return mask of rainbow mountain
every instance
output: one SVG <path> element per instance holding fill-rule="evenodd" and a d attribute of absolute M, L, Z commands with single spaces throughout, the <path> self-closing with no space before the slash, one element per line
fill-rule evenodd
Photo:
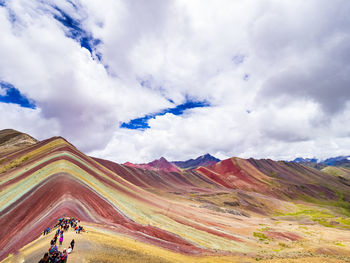
<path fill-rule="evenodd" d="M 46 227 L 54 225 L 57 219 L 65 215 L 81 218 L 88 232 L 76 237 L 78 250 L 71 255 L 72 262 L 248 262 L 255 259 L 264 262 L 282 262 L 293 259 L 297 262 L 348 262 L 350 258 L 350 171 L 343 167 L 325 167 L 321 171 L 302 164 L 281 161 L 232 158 L 186 170 L 173 164 L 174 169 L 153 169 L 125 164 L 118 164 L 110 161 L 87 156 L 62 137 L 54 137 L 41 142 L 19 133 L 11 137 L 11 130 L 6 130 L 6 139 L 0 139 L 0 233 L 0 261 L 5 262 L 37 262 L 47 249 L 50 238 L 41 234 Z M 1 152 L 1 144 L 13 145 L 12 149 Z M 21 145 L 14 142 L 19 134 L 22 141 Z"/>

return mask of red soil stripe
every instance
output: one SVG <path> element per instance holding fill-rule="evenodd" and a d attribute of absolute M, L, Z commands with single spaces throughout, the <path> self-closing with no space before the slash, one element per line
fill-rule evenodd
<path fill-rule="evenodd" d="M 243 242 L 242 240 L 238 238 L 216 230 L 206 227 L 200 225 L 189 221 L 179 217 L 170 215 L 167 215 L 168 217 L 181 224 L 189 226 L 202 231 L 218 236 L 231 240 L 239 242 Z"/>
<path fill-rule="evenodd" d="M 97 222 L 84 212 L 83 205 L 91 213 L 97 217 L 98 223 L 119 224 L 123 226 L 144 239 L 151 240 L 161 246 L 171 249 L 172 247 L 179 248 L 184 252 L 197 251 L 199 248 L 193 245 L 184 239 L 167 231 L 151 226 L 143 226 L 123 216 L 110 204 L 89 188 L 71 176 L 66 174 L 59 174 L 48 178 L 34 188 L 21 199 L 14 204 L 5 211 L 0 214 L 0 229 L 11 229 L 9 233 L 0 232 L 0 247 L 4 248 L 0 255 L 0 260 L 4 258 L 7 254 L 15 251 L 38 237 L 43 229 L 51 224 L 47 223 L 51 222 L 64 214 L 72 215 L 86 221 Z M 51 206 L 60 202 L 65 195 L 71 197 L 57 208 L 49 210 Z M 33 222 L 37 222 L 41 218 L 45 218 L 45 224 L 41 224 L 31 227 Z M 50 216 L 43 216 L 50 210 Z"/>

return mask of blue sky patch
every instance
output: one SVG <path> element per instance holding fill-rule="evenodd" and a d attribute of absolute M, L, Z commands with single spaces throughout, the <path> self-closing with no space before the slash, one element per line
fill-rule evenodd
<path fill-rule="evenodd" d="M 80 43 L 80 46 L 87 49 L 89 51 L 93 58 L 97 58 L 100 62 L 101 60 L 101 54 L 96 52 L 97 47 L 101 42 L 101 40 L 99 39 L 94 38 L 91 34 L 82 28 L 81 23 L 79 20 L 73 18 L 57 6 L 53 6 L 53 7 L 58 13 L 53 15 L 53 17 L 69 30 L 66 33 L 67 37 L 71 38 Z"/>
<path fill-rule="evenodd" d="M 20 105 L 22 107 L 34 109 L 36 108 L 35 102 L 32 100 L 27 98 L 27 97 L 20 93 L 20 91 L 10 84 L 5 82 L 0 82 L 0 84 L 2 91 L 0 94 L 0 102 L 7 103 L 11 103 Z M 5 96 L 3 91 L 3 90 L 5 90 Z"/>
<path fill-rule="evenodd" d="M 120 127 L 122 128 L 133 129 L 140 129 L 142 130 L 150 128 L 148 122 L 150 119 L 154 119 L 156 116 L 160 116 L 164 115 L 168 113 L 175 115 L 182 115 L 186 110 L 194 108 L 203 107 L 209 107 L 210 103 L 206 101 L 194 101 L 188 100 L 184 103 L 177 106 L 173 108 L 169 108 L 157 113 L 147 115 L 143 117 L 137 118 L 132 120 L 127 123 L 123 122 Z"/>
<path fill-rule="evenodd" d="M 8 13 L 8 18 L 9 20 L 12 24 L 16 22 L 17 19 L 15 13 L 7 6 L 6 1 L 7 0 L 0 0 L 0 7 L 5 7 Z"/>

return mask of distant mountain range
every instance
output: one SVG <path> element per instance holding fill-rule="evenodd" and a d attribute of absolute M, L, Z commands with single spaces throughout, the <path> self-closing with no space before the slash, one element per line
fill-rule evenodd
<path fill-rule="evenodd" d="M 191 159 L 184 161 L 175 161 L 169 162 L 166 158 L 162 157 L 151 162 L 147 163 L 140 164 L 136 164 L 129 162 L 124 163 L 125 166 L 140 168 L 148 170 L 158 170 L 170 172 L 178 172 L 181 170 L 191 169 L 195 169 L 199 167 L 207 167 L 215 164 L 222 161 L 208 153 L 195 159 Z M 323 160 L 319 160 L 316 158 L 307 158 L 299 157 L 290 162 L 301 164 L 320 170 L 328 166 L 334 166 L 341 167 L 350 168 L 350 155 L 346 156 L 341 156 L 333 157 Z"/>
<path fill-rule="evenodd" d="M 317 163 L 318 161 L 318 159 L 314 158 L 305 158 L 299 157 L 295 159 L 294 158 L 293 162 L 298 163 Z"/>
<path fill-rule="evenodd" d="M 321 169 L 327 166 L 337 166 L 350 168 L 350 155 L 346 156 L 342 156 L 332 157 L 321 161 L 315 158 L 305 158 L 299 157 L 293 160 L 292 162 L 306 165 L 319 169 Z"/>
<path fill-rule="evenodd" d="M 178 172 L 182 169 L 194 169 L 200 166 L 209 166 L 221 161 L 217 158 L 209 154 L 205 154 L 195 159 L 191 159 L 186 161 L 177 161 L 169 162 L 166 158 L 162 157 L 161 158 L 145 164 L 136 164 L 129 162 L 123 164 L 127 166 L 141 168 L 149 170 L 161 170 L 169 172 Z"/>
<path fill-rule="evenodd" d="M 184 161 L 175 161 L 169 162 L 166 158 L 162 157 L 151 162 L 147 163 L 137 164 L 129 162 L 124 163 L 125 166 L 140 168 L 148 170 L 158 170 L 170 172 L 178 172 L 185 169 L 195 169 L 199 167 L 205 167 L 213 165 L 221 161 L 221 160 L 207 153 L 207 154 L 200 156 L 195 159 L 191 159 Z M 307 158 L 299 157 L 290 162 L 305 165 L 320 170 L 328 166 L 334 166 L 341 167 L 350 168 L 350 155 L 348 156 L 342 156 L 332 157 L 321 161 L 316 158 Z"/>

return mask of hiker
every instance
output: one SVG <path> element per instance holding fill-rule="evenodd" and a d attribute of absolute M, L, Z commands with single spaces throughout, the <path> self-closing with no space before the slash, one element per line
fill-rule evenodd
<path fill-rule="evenodd" d="M 54 244 L 56 244 L 58 235 L 57 234 L 55 235 L 53 241 L 54 239 Z"/>
<path fill-rule="evenodd" d="M 56 241 L 57 240 L 53 239 L 50 241 L 50 244 L 51 246 L 55 245 Z"/>
<path fill-rule="evenodd" d="M 49 254 L 47 253 L 45 253 L 44 256 L 38 263 L 48 263 L 49 261 Z"/>
<path fill-rule="evenodd" d="M 61 235 L 59 239 L 59 245 L 62 245 L 63 239 L 63 235 Z"/>
<path fill-rule="evenodd" d="M 66 250 L 67 249 L 64 249 L 61 255 L 61 263 L 66 263 L 67 262 L 68 254 Z"/>
<path fill-rule="evenodd" d="M 74 239 L 73 239 L 70 244 L 71 246 L 72 251 L 74 248 L 75 243 Z"/>
<path fill-rule="evenodd" d="M 49 227 L 47 228 L 43 231 L 43 235 L 47 235 L 49 232 L 50 228 Z"/>
<path fill-rule="evenodd" d="M 54 245 L 50 247 L 49 252 L 51 254 L 53 254 L 58 251 L 58 249 L 57 245 Z"/>

